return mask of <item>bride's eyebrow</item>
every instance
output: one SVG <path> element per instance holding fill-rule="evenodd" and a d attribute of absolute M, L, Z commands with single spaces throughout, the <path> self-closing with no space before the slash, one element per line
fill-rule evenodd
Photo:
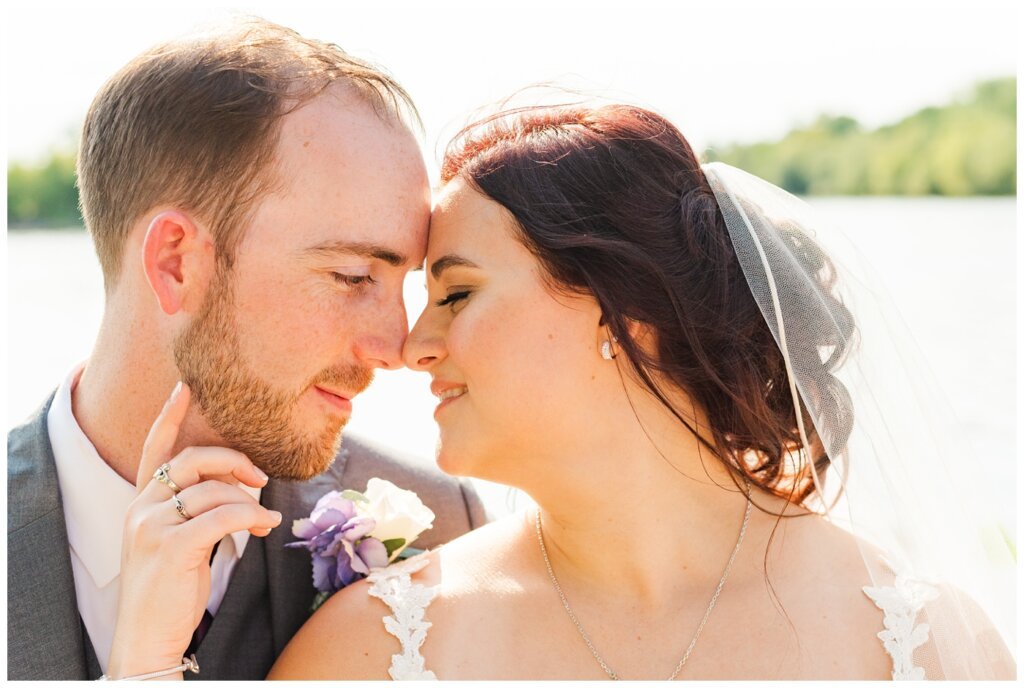
<path fill-rule="evenodd" d="M 440 278 L 441 274 L 446 270 L 453 267 L 460 267 L 479 268 L 479 266 L 466 258 L 453 254 L 448 254 L 434 261 L 430 268 L 430 271 L 435 280 Z"/>

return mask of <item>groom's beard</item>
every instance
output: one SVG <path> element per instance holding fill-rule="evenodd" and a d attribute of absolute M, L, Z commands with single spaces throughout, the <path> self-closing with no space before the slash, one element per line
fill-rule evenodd
<path fill-rule="evenodd" d="M 253 373 L 242 358 L 236 329 L 232 318 L 234 308 L 230 269 L 219 266 L 202 309 L 174 343 L 174 355 L 182 380 L 190 386 L 193 397 L 207 422 L 229 446 L 243 453 L 270 476 L 283 479 L 306 480 L 326 470 L 333 462 L 341 443 L 341 432 L 347 420 L 335 415 L 326 415 L 322 431 L 313 435 L 298 428 L 293 416 L 300 396 L 316 383 L 345 390 L 362 391 L 372 382 L 373 370 L 357 367 L 340 367 L 324 370 L 295 392 L 277 390 Z"/>

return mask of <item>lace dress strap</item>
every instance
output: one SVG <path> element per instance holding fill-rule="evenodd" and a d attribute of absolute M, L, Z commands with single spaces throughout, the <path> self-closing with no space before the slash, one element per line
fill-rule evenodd
<path fill-rule="evenodd" d="M 884 614 L 884 630 L 877 634 L 887 652 L 893 660 L 892 680 L 922 680 L 926 679 L 924 667 L 914 666 L 913 651 L 928 641 L 930 627 L 927 623 L 915 624 L 917 615 L 927 602 L 936 599 L 939 595 L 938 588 L 907 575 L 897 574 L 893 585 L 880 587 L 864 586 L 863 591 Z"/>
<path fill-rule="evenodd" d="M 383 618 L 385 629 L 399 640 L 402 650 L 400 654 L 393 654 L 389 674 L 393 680 L 436 680 L 434 673 L 425 669 L 424 662 L 420 649 L 432 624 L 424 619 L 425 610 L 436 594 L 436 586 L 425 586 L 411 581 L 411 575 L 425 567 L 430 560 L 422 554 L 384 568 L 372 570 L 367 580 L 371 583 L 368 594 L 380 599 L 388 605 L 392 614 Z"/>

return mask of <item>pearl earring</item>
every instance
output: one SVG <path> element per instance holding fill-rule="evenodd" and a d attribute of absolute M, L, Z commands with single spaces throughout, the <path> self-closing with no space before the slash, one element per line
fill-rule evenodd
<path fill-rule="evenodd" d="M 612 352 L 611 346 L 612 342 L 608 340 L 604 340 L 601 345 L 600 349 L 602 358 L 605 360 L 611 360 L 615 358 L 615 356 Z M 617 338 L 613 337 L 611 340 L 617 342 Z"/>

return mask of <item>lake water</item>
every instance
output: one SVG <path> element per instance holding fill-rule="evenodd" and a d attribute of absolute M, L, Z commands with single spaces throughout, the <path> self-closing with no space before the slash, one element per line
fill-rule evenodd
<path fill-rule="evenodd" d="M 1000 522 L 1009 533 L 1016 533 L 1015 496 L 1015 201 L 1011 199 L 864 199 L 834 198 L 812 200 L 824 215 L 842 226 L 884 279 L 973 446 L 974 456 L 963 458 L 971 479 L 987 481 Z M 102 281 L 90 239 L 84 231 L 39 231 L 15 231 L 8 234 L 9 302 L 8 428 L 31 413 L 76 362 L 88 357 L 102 314 Z M 349 430 L 430 460 L 438 435 L 431 414 L 436 401 L 429 392 L 427 375 L 404 370 L 379 372 L 373 386 L 357 400 Z M 528 501 L 501 486 L 480 482 L 480 489 L 491 513 L 501 514 Z M 406 284 L 406 299 L 412 323 L 426 301 L 420 273 Z"/>

